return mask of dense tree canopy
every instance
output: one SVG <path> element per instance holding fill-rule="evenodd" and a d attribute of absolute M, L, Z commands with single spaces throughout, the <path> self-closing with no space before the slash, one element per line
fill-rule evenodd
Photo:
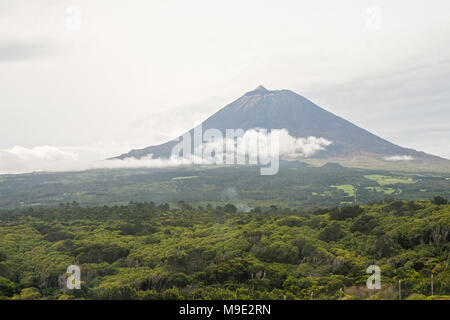
<path fill-rule="evenodd" d="M 56 208 L 38 208 L 0 213 L 0 296 L 4 299 L 261 299 L 309 299 L 312 291 L 316 299 L 338 299 L 342 288 L 342 299 L 397 299 L 397 282 L 402 279 L 403 298 L 447 298 L 450 294 L 449 247 L 450 205 L 434 201 L 386 201 L 364 206 L 307 210 L 275 206 L 259 207 L 247 213 L 239 212 L 233 204 L 218 207 L 208 204 L 196 209 L 186 202 L 180 202 L 174 207 L 164 204 L 158 206 L 153 203 L 131 203 L 126 206 L 83 207 L 76 203 L 64 204 Z M 367 266 L 377 264 L 381 269 L 382 290 L 366 289 Z M 81 290 L 69 290 L 66 286 L 68 265 L 78 265 L 81 270 Z M 430 277 L 433 273 L 435 297 L 431 297 Z"/>

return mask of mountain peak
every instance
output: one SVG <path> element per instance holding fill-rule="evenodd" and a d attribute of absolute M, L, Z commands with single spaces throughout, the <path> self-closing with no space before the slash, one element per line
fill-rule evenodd
<path fill-rule="evenodd" d="M 269 90 L 267 90 L 264 86 L 260 85 L 255 89 L 246 93 L 245 95 L 254 95 L 265 94 L 269 92 Z"/>
<path fill-rule="evenodd" d="M 216 129 L 224 133 L 229 129 L 236 129 L 251 130 L 257 128 L 261 128 L 269 130 L 278 129 L 286 129 L 291 137 L 307 139 L 309 137 L 323 138 L 332 142 L 331 146 L 317 153 L 314 157 L 334 159 L 351 159 L 359 157 L 364 157 L 378 159 L 400 155 L 407 155 L 419 159 L 435 159 L 411 149 L 406 149 L 391 143 L 321 108 L 306 98 L 292 91 L 286 89 L 278 90 L 268 90 L 261 85 L 224 107 L 204 121 L 202 125 L 203 129 Z M 140 158 L 153 154 L 154 158 L 170 158 L 173 147 L 177 144 L 176 139 L 163 144 L 129 152 L 118 157 L 120 160 L 131 157 Z"/>

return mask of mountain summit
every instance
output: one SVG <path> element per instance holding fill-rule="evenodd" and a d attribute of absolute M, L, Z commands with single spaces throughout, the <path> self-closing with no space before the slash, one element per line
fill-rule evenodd
<path fill-rule="evenodd" d="M 369 158 L 381 160 L 386 159 L 443 160 L 447 160 L 410 149 L 401 147 L 379 137 L 363 129 L 340 117 L 323 109 L 304 97 L 290 90 L 269 90 L 259 85 L 256 89 L 248 92 L 207 119 L 202 124 L 204 130 L 212 128 L 218 129 L 224 133 L 226 129 L 241 129 L 246 130 L 258 128 L 273 129 L 287 129 L 290 135 L 297 138 L 320 137 L 332 141 L 332 145 L 314 155 L 314 158 L 323 159 L 342 159 Z M 155 158 L 169 158 L 173 147 L 180 141 L 176 139 L 165 143 L 138 150 L 133 150 L 116 158 L 118 159 L 133 158 L 140 158 L 151 155 Z"/>
<path fill-rule="evenodd" d="M 269 92 L 269 90 L 268 90 L 263 86 L 261 85 L 256 88 L 256 89 L 246 93 L 245 95 L 249 96 L 252 95 L 265 94 Z"/>

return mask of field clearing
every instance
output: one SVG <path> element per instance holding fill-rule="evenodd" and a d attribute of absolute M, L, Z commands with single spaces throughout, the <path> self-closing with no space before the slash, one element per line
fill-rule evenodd
<path fill-rule="evenodd" d="M 370 175 L 364 175 L 365 178 L 376 182 L 381 186 L 387 185 L 402 184 L 413 184 L 417 182 L 417 180 L 415 180 L 409 177 L 408 178 L 402 177 L 385 176 L 383 175 L 374 174 Z"/>
<path fill-rule="evenodd" d="M 331 187 L 338 189 L 336 190 L 341 190 L 345 192 L 348 196 L 353 197 L 355 196 L 355 189 L 353 185 L 332 185 Z"/>
<path fill-rule="evenodd" d="M 374 191 L 383 193 L 389 195 L 390 195 L 396 192 L 397 191 L 401 193 L 401 189 L 395 189 L 388 187 L 389 188 L 377 187 L 366 187 L 365 189 L 370 191 Z"/>
<path fill-rule="evenodd" d="M 177 177 L 171 179 L 174 181 L 181 180 L 192 179 L 200 177 L 198 176 L 183 176 L 181 177 Z"/>

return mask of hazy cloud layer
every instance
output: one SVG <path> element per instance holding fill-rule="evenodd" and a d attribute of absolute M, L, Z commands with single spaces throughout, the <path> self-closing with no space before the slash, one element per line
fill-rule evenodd
<path fill-rule="evenodd" d="M 108 168 L 112 169 L 117 168 L 157 168 L 178 166 L 191 164 L 191 162 L 185 159 L 152 159 L 151 156 L 140 159 L 131 158 L 123 160 L 88 161 L 82 160 L 76 152 L 62 150 L 56 147 L 50 146 L 41 146 L 29 149 L 23 147 L 17 146 L 9 150 L 0 150 L 0 174 L 13 174 L 35 172 L 46 171 L 50 172 L 71 171 L 79 171 L 91 169 L 95 169 Z"/>
<path fill-rule="evenodd" d="M 152 155 L 139 159 L 133 158 L 96 161 L 87 161 L 79 156 L 87 150 L 80 148 L 62 149 L 51 146 L 43 146 L 32 148 L 27 148 L 16 146 L 9 150 L 0 150 L 0 174 L 11 174 L 44 171 L 75 171 L 105 168 L 156 168 L 173 167 L 196 164 L 210 165 L 223 163 L 224 152 L 231 152 L 223 149 L 227 139 L 204 142 L 203 149 L 204 157 L 200 158 L 178 156 L 174 156 L 169 159 L 153 159 Z M 256 157 L 261 156 L 268 157 L 274 139 L 279 140 L 279 148 L 276 154 L 281 158 L 302 158 L 311 156 L 333 143 L 325 139 L 316 137 L 296 138 L 289 135 L 286 129 L 273 131 L 268 133 L 256 129 L 247 131 L 244 136 L 236 140 L 236 149 L 232 150 L 233 154 L 243 157 L 250 155 Z M 208 151 L 214 150 L 215 154 L 211 155 Z M 259 149 L 252 149 L 256 144 Z M 260 153 L 260 149 L 266 152 Z"/>
<path fill-rule="evenodd" d="M 9 150 L 0 150 L 0 174 L 5 173 L 21 173 L 39 171 L 53 171 L 78 170 L 84 168 L 79 161 L 77 154 L 72 152 L 64 151 L 52 146 L 41 146 L 29 149 L 20 146 L 16 146 Z"/>

